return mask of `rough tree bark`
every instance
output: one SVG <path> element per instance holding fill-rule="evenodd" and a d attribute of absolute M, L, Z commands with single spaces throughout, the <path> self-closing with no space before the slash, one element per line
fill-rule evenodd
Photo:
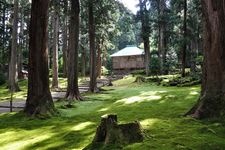
<path fill-rule="evenodd" d="M 139 0 L 140 8 L 141 17 L 142 29 L 142 38 L 144 43 L 145 59 L 145 71 L 147 76 L 149 76 L 150 72 L 149 66 L 150 60 L 150 46 L 149 35 L 150 37 L 149 22 L 148 15 L 146 5 L 146 1 L 140 0 Z"/>
<path fill-rule="evenodd" d="M 65 14 L 63 22 L 63 45 L 62 49 L 63 53 L 63 76 L 66 77 L 67 77 L 67 71 L 68 73 L 67 68 L 68 70 L 67 66 L 68 67 L 67 63 L 68 59 L 68 35 L 67 37 L 68 33 L 68 22 L 67 24 L 68 20 L 67 18 L 68 10 L 68 1 L 64 1 L 64 14 Z"/>
<path fill-rule="evenodd" d="M 18 54 L 18 61 L 17 59 L 18 63 L 18 77 L 19 79 L 23 79 L 23 73 L 22 75 L 23 65 L 23 56 L 24 40 L 24 36 L 23 38 L 24 34 L 24 19 L 23 8 L 20 8 L 20 21 L 21 19 L 20 24 L 21 24 L 20 27 L 19 39 Z"/>
<path fill-rule="evenodd" d="M 186 39 L 187 41 L 186 37 L 187 39 L 187 0 L 184 0 L 184 13 L 183 28 L 183 39 L 182 54 L 182 71 L 181 73 L 182 77 L 185 77 L 186 59 L 186 54 L 187 44 Z"/>
<path fill-rule="evenodd" d="M 81 51 L 82 49 L 81 56 L 82 54 L 81 59 L 81 74 L 84 78 L 86 75 L 86 60 L 87 62 L 86 55 L 86 48 L 85 50 L 84 46 L 81 45 Z"/>
<path fill-rule="evenodd" d="M 47 29 L 48 21 L 48 16 L 49 0 L 32 0 L 30 27 L 29 36 L 30 36 L 29 43 L 29 58 L 28 73 L 29 71 L 28 78 L 28 94 L 25 107 L 24 112 L 29 115 L 41 117 L 43 116 L 55 114 L 55 109 L 52 97 L 50 92 L 49 85 L 49 79 L 48 56 L 48 50 L 47 46 L 48 40 L 48 33 Z"/>
<path fill-rule="evenodd" d="M 70 18 L 69 37 L 69 41 L 68 60 L 68 82 L 66 97 L 70 101 L 74 99 L 78 100 L 82 100 L 82 99 L 79 92 L 78 83 L 78 58 L 79 32 L 79 27 L 80 21 L 79 17 L 80 9 L 80 4 L 79 0 L 71 0 L 71 7 Z"/>
<path fill-rule="evenodd" d="M 58 73 L 58 47 L 59 31 L 59 22 L 58 5 L 56 1 L 55 3 L 54 12 L 54 13 L 53 17 L 54 15 L 53 31 L 54 29 L 53 34 L 53 50 L 52 48 L 53 52 L 53 66 L 52 70 L 53 74 L 52 83 L 52 87 L 53 89 L 57 89 L 59 88 Z"/>
<path fill-rule="evenodd" d="M 204 18 L 204 60 L 203 71 L 202 84 L 201 95 L 197 104 L 186 114 L 201 119 L 205 118 L 224 117 L 225 115 L 225 75 L 225 36 L 224 38 L 225 30 L 225 0 L 221 0 L 217 1 L 213 0 L 201 0 Z"/>
<path fill-rule="evenodd" d="M 89 90 L 90 92 L 94 92 L 97 90 L 96 77 L 97 79 L 96 72 L 96 57 L 95 40 L 95 23 L 94 18 L 93 3 L 94 5 L 93 0 L 89 0 L 88 8 L 89 14 L 89 39 L 90 55 L 90 81 Z"/>
<path fill-rule="evenodd" d="M 193 73 L 193 76 L 196 72 L 196 62 L 197 48 L 197 40 L 198 39 L 194 38 L 191 40 L 190 47 L 190 69 L 192 75 Z"/>
<path fill-rule="evenodd" d="M 9 90 L 15 92 L 20 90 L 18 84 L 18 70 L 17 53 L 17 49 L 18 43 L 17 44 L 18 35 L 18 31 L 17 33 L 18 27 L 18 10 L 19 4 L 18 0 L 14 0 L 13 21 L 12 37 L 11 54 L 9 66 Z"/>
<path fill-rule="evenodd" d="M 160 62 L 160 70 L 161 74 L 166 74 L 167 72 L 166 68 L 165 67 L 166 61 L 166 57 L 167 49 L 166 51 L 167 46 L 165 33 L 166 29 L 166 23 L 164 18 L 166 6 L 165 0 L 158 0 L 158 10 L 159 20 L 160 18 L 159 23 L 159 47 L 158 47 Z"/>
<path fill-rule="evenodd" d="M 101 75 L 102 71 L 101 73 L 102 67 L 102 49 L 103 45 L 102 47 L 103 44 L 103 40 L 99 40 L 97 48 L 98 52 L 97 53 L 97 68 L 96 66 L 97 70 L 97 77 L 100 78 L 101 78 Z"/>
<path fill-rule="evenodd" d="M 150 46 L 149 41 L 150 43 L 149 38 L 150 37 L 147 38 L 146 36 L 144 39 L 144 44 L 145 58 L 145 67 L 146 75 L 149 76 L 150 74 L 149 64 L 150 62 Z"/>
<path fill-rule="evenodd" d="M 2 5 L 2 32 L 3 30 L 2 37 L 2 42 L 1 49 L 3 50 L 0 51 L 1 53 L 0 52 L 1 56 L 0 54 L 1 62 L 4 62 L 5 58 L 4 59 L 5 55 L 5 48 L 6 46 L 5 45 L 6 41 L 5 43 L 6 37 L 5 39 L 6 30 L 5 32 L 6 26 L 6 15 L 7 17 L 6 12 L 6 7 L 4 2 Z"/>

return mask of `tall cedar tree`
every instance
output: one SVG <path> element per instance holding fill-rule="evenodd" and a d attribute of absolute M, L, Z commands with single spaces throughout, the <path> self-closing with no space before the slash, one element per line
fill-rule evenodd
<path fill-rule="evenodd" d="M 159 19 L 158 23 L 159 35 L 159 42 L 158 47 L 160 62 L 160 70 L 161 74 L 167 74 L 167 69 L 165 68 L 166 64 L 167 45 L 166 34 L 165 36 L 166 28 L 166 20 L 164 16 L 165 15 L 166 7 L 166 1 L 164 0 L 159 0 L 157 1 L 158 7 L 158 13 Z"/>
<path fill-rule="evenodd" d="M 146 75 L 148 76 L 150 73 L 149 67 L 150 57 L 150 43 L 149 38 L 150 34 L 149 25 L 149 19 L 147 10 L 146 5 L 147 1 L 145 0 L 139 0 L 141 20 L 142 26 L 142 38 L 144 43 L 145 59 L 145 67 Z"/>
<path fill-rule="evenodd" d="M 187 42 L 187 0 L 184 0 L 184 4 L 183 2 L 184 8 L 184 13 L 183 28 L 183 40 L 182 55 L 182 71 L 181 73 L 182 77 L 185 77 L 185 72 L 186 62 L 186 58 Z"/>
<path fill-rule="evenodd" d="M 78 60 L 79 34 L 79 27 L 80 21 L 79 17 L 80 9 L 80 4 L 79 0 L 71 0 L 71 7 L 70 18 L 69 37 L 69 42 L 68 61 L 68 84 L 67 89 L 66 98 L 70 100 L 74 99 L 81 100 L 81 99 L 78 86 Z"/>
<path fill-rule="evenodd" d="M 22 9 L 25 9 L 21 7 L 19 13 L 20 11 L 20 25 L 21 23 L 20 27 L 19 38 L 18 36 L 19 40 L 18 38 L 19 43 L 18 50 L 18 68 L 17 66 L 18 73 L 18 77 L 19 79 L 23 79 L 23 72 L 22 74 L 23 66 L 23 56 L 24 40 L 24 23 L 25 25 L 24 18 L 25 18 L 24 15 L 24 10 Z"/>
<path fill-rule="evenodd" d="M 10 91 L 16 92 L 14 91 L 19 91 L 18 80 L 18 71 L 17 66 L 18 68 L 17 57 L 17 44 L 18 34 L 17 29 L 18 31 L 18 7 L 19 3 L 18 0 L 14 0 L 13 19 L 13 24 L 12 37 L 11 54 L 9 68 L 9 87 Z"/>
<path fill-rule="evenodd" d="M 67 68 L 68 54 L 68 15 L 67 17 L 68 11 L 68 1 L 64 1 L 63 6 L 64 8 L 63 13 L 64 11 L 63 22 L 63 29 L 62 38 L 63 38 L 62 40 L 63 44 L 62 48 L 63 54 L 63 76 L 66 77 L 67 77 L 67 74 L 68 70 L 67 72 L 68 66 Z"/>
<path fill-rule="evenodd" d="M 95 92 L 97 90 L 96 79 L 97 78 L 96 73 L 96 57 L 95 40 L 95 24 L 94 15 L 93 4 L 94 4 L 93 0 L 89 0 L 88 8 L 89 14 L 89 39 L 90 55 L 90 80 L 89 91 L 91 92 Z"/>
<path fill-rule="evenodd" d="M 53 14 L 54 19 L 53 36 L 53 66 L 52 70 L 53 74 L 52 84 L 52 88 L 55 89 L 59 88 L 58 73 L 58 49 L 59 45 L 58 47 L 59 41 L 59 8 L 58 4 L 59 5 L 57 1 L 55 1 L 54 6 L 54 16 Z"/>
<path fill-rule="evenodd" d="M 32 0 L 30 27 L 29 36 L 30 36 L 29 45 L 29 62 L 28 69 L 29 73 L 28 78 L 28 94 L 24 111 L 26 114 L 34 116 L 41 116 L 50 115 L 55 113 L 55 109 L 52 97 L 50 92 L 49 85 L 49 79 L 48 56 L 48 50 L 47 46 L 48 40 L 48 32 L 47 28 L 48 22 L 48 16 L 49 0 Z"/>
<path fill-rule="evenodd" d="M 102 68 L 102 52 L 104 40 L 103 41 L 104 38 L 101 39 L 103 40 L 99 40 L 97 44 L 97 63 L 96 72 L 96 76 L 99 78 L 101 78 Z"/>
<path fill-rule="evenodd" d="M 204 63 L 203 70 L 202 87 L 200 99 L 197 103 L 187 114 L 200 119 L 206 118 L 223 117 L 225 116 L 225 76 L 225 37 L 224 38 L 225 30 L 225 19 L 224 21 L 225 15 L 225 0 L 217 0 L 219 1 L 211 0 L 202 0 L 202 7 L 204 18 Z"/>

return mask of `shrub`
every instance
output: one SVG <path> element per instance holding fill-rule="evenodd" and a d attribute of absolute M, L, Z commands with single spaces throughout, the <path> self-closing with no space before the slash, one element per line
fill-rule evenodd
<path fill-rule="evenodd" d="M 176 86 L 181 87 L 190 86 L 197 85 L 201 83 L 201 79 L 196 77 L 188 76 L 187 77 L 181 78 L 182 77 L 177 77 L 170 80 L 169 81 L 167 84 L 164 83 L 165 86 Z"/>
<path fill-rule="evenodd" d="M 102 75 L 104 76 L 109 75 L 109 71 L 106 67 L 102 66 L 101 70 L 102 68 Z"/>
<path fill-rule="evenodd" d="M 160 72 L 160 61 L 157 55 L 152 55 L 151 59 L 150 60 L 150 70 L 152 75 L 156 75 L 157 76 Z"/>

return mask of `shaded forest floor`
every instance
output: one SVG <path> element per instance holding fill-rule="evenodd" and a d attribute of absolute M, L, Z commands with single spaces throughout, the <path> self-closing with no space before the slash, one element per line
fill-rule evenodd
<path fill-rule="evenodd" d="M 206 150 L 225 149 L 225 122 L 220 120 L 208 120 L 200 121 L 187 117 L 183 117 L 183 114 L 191 108 L 198 98 L 200 86 L 186 87 L 167 87 L 157 86 L 152 83 L 134 83 L 135 78 L 131 77 L 126 78 L 115 82 L 113 87 L 105 87 L 103 91 L 99 94 L 84 94 L 85 102 L 74 102 L 74 108 L 66 109 L 62 108 L 65 102 L 56 102 L 56 105 L 60 112 L 60 116 L 54 117 L 50 119 L 44 120 L 33 119 L 25 117 L 22 113 L 8 113 L 0 115 L 0 145 L 1 149 L 21 149 L 23 150 L 38 149 L 44 150 L 49 149 L 81 149 L 88 145 L 92 140 L 97 126 L 102 115 L 113 113 L 118 115 L 119 124 L 138 120 L 143 127 L 145 136 L 145 142 L 128 145 L 123 149 L 141 150 L 156 149 L 168 150 L 181 149 L 202 149 Z"/>

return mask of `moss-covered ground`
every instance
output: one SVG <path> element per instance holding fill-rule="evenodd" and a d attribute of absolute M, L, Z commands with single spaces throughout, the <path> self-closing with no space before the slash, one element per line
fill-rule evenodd
<path fill-rule="evenodd" d="M 139 150 L 149 150 L 153 149 L 166 150 L 186 149 L 187 150 L 221 150 L 225 149 L 225 122 L 222 120 L 207 120 L 199 121 L 182 115 L 189 110 L 196 101 L 199 95 L 200 86 L 190 87 L 163 87 L 148 83 L 136 84 L 131 76 L 127 78 L 114 82 L 114 86 L 104 88 L 104 91 L 98 94 L 88 94 L 84 95 L 86 101 L 74 103 L 74 107 L 69 109 L 62 109 L 63 102 L 57 102 L 56 105 L 61 115 L 49 119 L 43 120 L 28 118 L 21 113 L 8 113 L 0 115 L 0 150 L 31 150 L 38 149 L 42 150 L 53 149 L 65 150 L 76 149 L 82 149 L 92 141 L 97 126 L 102 115 L 112 113 L 117 114 L 120 123 L 130 122 L 136 120 L 140 121 L 144 131 L 145 139 L 143 143 L 138 143 L 125 146 L 124 149 Z"/>

